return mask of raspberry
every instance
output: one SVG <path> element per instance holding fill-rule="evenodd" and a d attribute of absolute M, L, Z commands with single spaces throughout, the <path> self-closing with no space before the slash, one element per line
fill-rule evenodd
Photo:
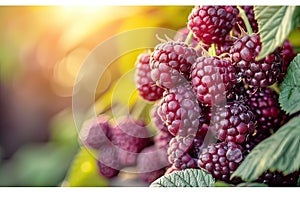
<path fill-rule="evenodd" d="M 253 6 L 241 6 L 241 7 L 245 12 L 249 22 L 250 22 L 251 27 L 253 32 L 256 33 L 258 32 L 258 24 L 255 18 L 255 14 L 253 8 Z M 244 23 L 243 19 L 239 16 L 238 15 L 237 23 L 246 31 L 244 32 L 248 32 L 248 31 Z M 240 29 L 237 24 L 236 26 L 235 24 L 234 29 L 235 33 L 239 34 L 240 33 Z"/>
<path fill-rule="evenodd" d="M 136 86 L 139 92 L 140 96 L 149 101 L 155 101 L 161 98 L 164 90 L 160 87 L 159 88 L 151 78 L 151 71 L 149 61 L 150 63 L 150 53 L 143 53 L 139 55 L 135 64 L 136 71 L 135 76 L 135 80 Z"/>
<path fill-rule="evenodd" d="M 155 136 L 154 140 L 155 142 L 155 146 L 160 149 L 161 148 L 167 149 L 170 141 L 170 140 L 175 137 L 169 133 L 165 132 L 160 132 Z"/>
<path fill-rule="evenodd" d="M 225 103 L 226 99 L 226 91 L 230 91 L 234 86 L 237 83 L 236 70 L 229 60 L 222 60 L 217 57 L 203 57 L 205 56 L 197 58 L 196 62 L 192 65 L 191 72 L 191 80 L 193 87 L 193 89 L 199 101 L 205 105 L 209 105 Z"/>
<path fill-rule="evenodd" d="M 151 74 L 152 80 L 156 82 L 157 85 L 162 87 L 166 89 L 173 87 L 189 76 L 189 71 L 191 66 L 194 62 L 197 56 L 196 52 L 193 48 L 182 42 L 169 41 L 164 43 L 158 44 L 154 49 L 153 53 L 151 54 L 150 61 Z"/>
<path fill-rule="evenodd" d="M 152 139 L 150 138 L 150 134 L 146 127 L 144 126 L 147 126 L 143 123 L 144 122 L 131 120 L 130 118 L 125 118 L 121 121 L 120 121 L 118 125 L 114 127 L 112 131 L 113 131 L 112 144 L 115 145 L 118 150 L 119 157 L 121 166 L 130 166 L 135 164 L 137 155 L 142 149 L 152 144 Z"/>
<path fill-rule="evenodd" d="M 165 163 L 162 163 L 160 159 L 160 153 L 155 146 L 151 146 L 146 148 L 139 154 L 137 161 L 137 168 L 140 174 L 139 175 L 141 179 L 148 183 L 152 182 L 161 176 L 164 175 L 165 171 Z"/>
<path fill-rule="evenodd" d="M 219 44 L 216 46 L 216 54 L 219 55 L 226 53 L 229 53 L 230 49 L 233 44 L 234 41 L 229 39 L 227 39 L 223 42 L 225 43 Z"/>
<path fill-rule="evenodd" d="M 206 148 L 204 149 L 199 157 L 198 164 L 199 167 L 205 170 L 212 175 L 215 179 L 220 180 L 227 182 L 230 182 L 230 178 L 231 174 L 235 171 L 242 161 L 243 159 L 242 151 L 242 147 L 239 145 L 232 142 L 226 143 L 227 142 L 223 142 L 221 143 L 211 144 Z"/>
<path fill-rule="evenodd" d="M 158 109 L 159 105 L 157 104 L 158 105 L 154 105 L 151 111 L 151 119 L 154 126 L 159 130 L 166 133 L 169 133 L 168 128 L 164 122 L 163 122 L 161 118 L 158 114 Z"/>
<path fill-rule="evenodd" d="M 108 142 L 111 137 L 112 133 L 111 132 L 111 128 L 107 117 L 103 115 L 101 115 L 94 119 L 85 123 L 82 130 L 81 134 L 83 142 L 83 144 L 91 148 L 98 150 L 101 146 L 102 145 Z"/>
<path fill-rule="evenodd" d="M 169 144 L 170 140 L 175 137 L 169 133 L 163 132 L 158 132 L 160 133 L 156 135 L 154 139 L 156 148 L 160 151 L 160 152 L 159 156 L 162 158 L 160 158 L 164 163 L 168 163 L 168 156 L 167 151 Z"/>
<path fill-rule="evenodd" d="M 237 16 L 239 12 L 236 6 L 196 6 L 189 15 L 188 20 L 188 28 L 193 32 L 194 36 L 200 40 L 204 43 L 209 45 L 213 43 L 219 44 L 223 43 L 223 42 L 237 20 Z"/>
<path fill-rule="evenodd" d="M 242 100 L 244 99 L 246 94 L 246 90 L 243 83 L 244 82 L 240 82 L 233 86 L 232 90 L 227 92 L 227 101 L 233 101 L 238 100 L 236 101 Z"/>
<path fill-rule="evenodd" d="M 177 41 L 181 42 L 185 42 L 190 31 L 187 27 L 183 28 L 177 31 L 176 35 L 174 36 L 174 40 Z M 190 46 L 194 48 L 197 47 L 200 42 L 196 37 L 192 36 L 190 43 Z M 203 47 L 204 49 L 208 50 L 209 48 L 209 46 L 204 44 L 202 44 L 202 48 L 199 49 L 196 51 L 198 56 L 201 56 L 202 54 L 202 49 Z"/>
<path fill-rule="evenodd" d="M 240 143 L 244 142 L 247 134 L 252 134 L 255 129 L 255 117 L 253 113 L 250 109 L 244 102 L 240 101 L 235 101 L 233 102 L 228 102 L 225 106 L 217 107 L 215 115 L 212 116 L 212 120 L 217 139 L 221 141 Z"/>
<path fill-rule="evenodd" d="M 284 113 L 281 109 L 279 102 L 278 104 L 278 99 L 279 97 L 277 93 L 272 90 L 268 88 L 262 88 L 254 93 L 253 94 L 252 90 L 248 90 L 247 93 L 246 103 L 250 108 L 253 112 L 256 118 L 257 122 L 257 128 L 258 132 L 268 132 L 272 133 L 278 130 L 280 127 L 285 121 L 286 117 Z"/>
<path fill-rule="evenodd" d="M 273 172 L 268 171 L 266 172 L 260 176 L 256 182 L 267 184 L 272 187 L 288 187 L 297 186 L 297 182 L 299 175 L 299 171 L 296 171 L 287 175 L 283 175 L 283 173 L 277 171 Z"/>
<path fill-rule="evenodd" d="M 261 48 L 260 40 L 258 34 L 254 34 L 250 36 L 246 35 L 239 39 L 235 41 L 230 51 L 231 55 L 236 67 L 240 70 L 243 75 L 245 83 L 250 85 L 256 88 L 262 87 L 266 87 L 276 82 L 280 74 L 282 63 L 282 57 L 280 54 L 280 49 L 275 50 L 275 51 L 267 56 L 263 59 L 259 61 L 254 61 L 259 52 Z"/>
<path fill-rule="evenodd" d="M 188 153 L 193 144 L 194 136 L 190 134 L 191 135 L 183 136 L 179 136 L 179 135 L 171 139 L 168 150 L 168 159 L 169 161 L 175 168 L 183 170 L 189 168 L 196 168 L 197 166 L 195 159 L 192 158 Z"/>
<path fill-rule="evenodd" d="M 103 176 L 107 178 L 111 178 L 115 176 L 119 173 L 119 167 L 120 167 L 118 158 L 118 154 L 116 148 L 110 144 L 107 144 L 103 146 L 102 145 L 99 151 L 98 159 L 97 160 L 97 164 L 99 171 Z"/>
<path fill-rule="evenodd" d="M 158 109 L 158 113 L 162 119 L 168 127 L 169 132 L 175 136 L 180 135 L 196 134 L 199 124 L 199 120 L 202 114 L 202 110 L 193 92 L 190 84 L 186 83 L 170 89 L 169 91 L 164 92 L 163 98 L 161 99 L 159 108 Z"/>
<path fill-rule="evenodd" d="M 282 50 L 283 64 L 282 66 L 281 73 L 278 79 L 278 82 L 282 82 L 285 75 L 287 71 L 288 67 L 290 63 L 296 55 L 296 52 L 294 50 L 292 45 L 289 40 L 287 40 L 283 43 Z"/>
<path fill-rule="evenodd" d="M 245 141 L 240 145 L 244 148 L 244 156 L 247 156 L 254 147 L 267 138 L 271 136 L 271 133 L 267 132 L 259 132 L 255 131 L 251 134 L 248 134 Z"/>
<path fill-rule="evenodd" d="M 188 152 L 191 157 L 197 159 L 199 156 L 203 148 L 204 139 L 206 135 L 209 131 L 209 127 L 208 124 L 204 123 L 200 126 L 196 135 L 193 140 L 193 143 L 191 147 Z"/>

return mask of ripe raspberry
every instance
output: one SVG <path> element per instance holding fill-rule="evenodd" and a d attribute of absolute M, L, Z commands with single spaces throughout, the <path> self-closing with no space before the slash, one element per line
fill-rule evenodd
<path fill-rule="evenodd" d="M 228 102 L 225 106 L 217 107 L 215 113 L 212 117 L 212 120 L 217 139 L 221 141 L 240 143 L 244 142 L 247 134 L 252 134 L 255 129 L 255 117 L 253 113 L 250 109 L 244 102 L 240 101 L 235 101 L 233 102 Z"/>
<path fill-rule="evenodd" d="M 232 55 L 232 59 L 234 62 L 236 67 L 240 70 L 243 75 L 245 83 L 250 85 L 256 88 L 262 87 L 266 87 L 276 82 L 280 74 L 282 63 L 282 57 L 280 54 L 280 49 L 275 50 L 275 51 L 267 56 L 263 59 L 259 61 L 255 61 L 255 59 L 261 49 L 261 45 L 259 39 L 259 37 L 256 33 L 250 36 L 246 35 L 239 39 L 235 41 L 230 51 Z"/>
<path fill-rule="evenodd" d="M 168 163 L 168 156 L 167 151 L 169 144 L 170 140 L 175 137 L 169 133 L 164 132 L 160 132 L 155 136 L 154 140 L 156 148 L 160 151 L 160 153 L 159 155 L 162 162 L 163 160 L 163 163 Z"/>
<path fill-rule="evenodd" d="M 216 46 L 216 54 L 219 55 L 226 53 L 229 53 L 230 49 L 234 42 L 235 41 L 226 38 L 224 42 L 225 43 L 219 44 Z"/>
<path fill-rule="evenodd" d="M 169 132 L 175 136 L 180 135 L 196 134 L 198 129 L 199 124 L 199 120 L 202 115 L 202 110 L 193 92 L 190 84 L 186 83 L 170 89 L 169 91 L 164 92 L 163 98 L 160 102 L 160 105 L 158 109 L 158 113 L 163 121 L 168 127 Z"/>
<path fill-rule="evenodd" d="M 182 42 L 175 42 L 172 41 L 159 44 L 155 47 L 153 53 L 151 54 L 150 61 L 151 74 L 152 80 L 156 82 L 157 85 L 162 87 L 166 89 L 173 87 L 189 76 L 189 71 L 191 66 L 194 62 L 197 56 L 196 52 L 193 48 Z"/>
<path fill-rule="evenodd" d="M 267 184 L 272 187 L 290 187 L 297 186 L 297 182 L 299 175 L 299 171 L 297 171 L 287 175 L 283 175 L 283 173 L 278 171 L 272 172 L 268 171 L 266 172 L 260 176 L 256 182 L 264 183 Z"/>
<path fill-rule="evenodd" d="M 191 82 L 193 86 L 193 89 L 199 101 L 205 105 L 209 105 L 225 103 L 226 99 L 226 94 L 232 89 L 237 82 L 236 71 L 235 67 L 231 63 L 229 60 L 222 60 L 217 57 L 203 57 L 205 56 L 197 58 L 196 62 L 192 65 L 191 72 Z"/>
<path fill-rule="evenodd" d="M 243 151 L 244 156 L 247 156 L 251 151 L 254 147 L 267 138 L 271 136 L 271 133 L 267 132 L 261 132 L 255 131 L 251 134 L 248 134 L 245 141 L 240 145 L 244 148 L 244 153 Z"/>
<path fill-rule="evenodd" d="M 249 22 L 250 22 L 251 27 L 253 32 L 256 33 L 258 32 L 258 24 L 255 18 L 255 14 L 253 8 L 253 6 L 241 6 L 241 7 L 245 12 Z M 248 31 L 242 18 L 240 17 L 242 16 L 238 16 L 237 23 L 246 31 L 244 32 L 248 32 Z M 234 29 L 235 33 L 238 34 L 240 33 L 240 29 L 237 24 L 236 26 L 235 24 Z"/>
<path fill-rule="evenodd" d="M 84 146 L 85 145 L 88 147 L 98 150 L 101 146 L 102 145 L 108 142 L 111 137 L 112 133 L 111 132 L 111 128 L 107 117 L 103 115 L 101 115 L 96 118 L 85 123 L 82 130 L 81 135 Z"/>
<path fill-rule="evenodd" d="M 190 135 L 185 136 L 181 136 L 179 135 L 171 139 L 168 150 L 168 159 L 169 161 L 175 168 L 183 170 L 189 168 L 196 168 L 197 166 L 195 159 L 192 158 L 188 153 L 188 152 L 191 148 L 193 144 L 194 137 L 195 136 L 190 134 Z"/>
<path fill-rule="evenodd" d="M 120 166 L 118 158 L 118 153 L 116 149 L 113 145 L 109 144 L 106 144 L 100 148 L 98 157 L 97 161 L 97 165 L 100 173 L 105 177 L 107 178 L 111 178 L 115 176 L 119 173 Z"/>
<path fill-rule="evenodd" d="M 155 101 L 161 98 L 164 90 L 160 87 L 159 88 L 151 78 L 150 59 L 150 53 L 143 53 L 139 55 L 135 64 L 136 71 L 135 76 L 135 80 L 136 86 L 139 92 L 140 96 L 149 101 Z"/>
<path fill-rule="evenodd" d="M 282 66 L 281 73 L 278 79 L 278 82 L 282 82 L 285 75 L 287 71 L 287 69 L 290 63 L 296 55 L 296 52 L 294 50 L 292 45 L 289 40 L 287 40 L 283 43 L 282 50 L 283 64 Z"/>
<path fill-rule="evenodd" d="M 208 134 L 209 130 L 209 125 L 205 123 L 203 123 L 202 126 L 200 126 L 196 135 L 193 140 L 193 143 L 191 147 L 188 152 L 191 157 L 197 159 L 199 156 L 204 146 L 203 145 L 205 137 Z"/>
<path fill-rule="evenodd" d="M 187 27 L 183 28 L 177 31 L 176 35 L 174 36 L 174 40 L 177 41 L 181 42 L 185 42 L 190 31 Z M 196 37 L 192 36 L 191 40 L 190 41 L 190 46 L 194 48 L 198 46 L 200 42 Z M 201 56 L 202 54 L 202 49 L 203 47 L 206 50 L 210 49 L 209 48 L 209 46 L 204 44 L 202 44 L 202 48 L 199 48 L 197 51 L 196 50 L 198 56 Z"/>
<path fill-rule="evenodd" d="M 167 132 L 160 132 L 155 136 L 154 140 L 155 142 L 155 146 L 160 149 L 161 148 L 167 149 L 170 141 L 173 137 L 174 139 L 174 136 Z"/>
<path fill-rule="evenodd" d="M 158 114 L 158 109 L 159 105 L 157 104 L 155 105 L 154 105 L 151 111 L 151 119 L 154 126 L 159 130 L 166 133 L 169 133 L 168 128 L 164 122 L 163 122 L 161 118 Z"/>
<path fill-rule="evenodd" d="M 232 142 L 226 143 L 227 142 L 223 142 L 221 143 L 211 144 L 206 148 L 204 149 L 199 157 L 198 164 L 199 167 L 205 170 L 212 175 L 215 179 L 220 180 L 227 182 L 230 182 L 230 178 L 231 174 L 235 171 L 242 161 L 243 160 L 242 147 L 239 145 Z"/>
<path fill-rule="evenodd" d="M 142 152 L 138 155 L 137 162 L 137 168 L 141 179 L 148 183 L 152 182 L 163 175 L 164 175 L 165 171 L 165 163 L 160 160 L 160 151 L 154 146 L 150 146 L 141 151 Z"/>
<path fill-rule="evenodd" d="M 277 131 L 280 126 L 285 122 L 286 116 L 283 110 L 282 112 L 279 102 L 278 104 L 278 99 L 279 97 L 277 93 L 272 90 L 268 88 L 261 88 L 261 89 L 257 91 L 254 94 L 252 90 L 248 90 L 247 93 L 246 103 L 250 108 L 253 112 L 257 121 L 257 126 L 256 128 L 258 132 L 269 132 L 271 133 Z"/>
<path fill-rule="evenodd" d="M 144 123 L 140 121 L 135 121 L 129 118 L 125 118 L 121 121 L 120 121 L 118 125 L 114 127 L 112 131 L 113 131 L 112 144 L 115 145 L 118 150 L 119 157 L 121 166 L 130 166 L 135 164 L 137 155 L 142 149 L 152 144 L 152 138 L 150 138 L 150 134 L 146 127 L 145 123 Z"/>
<path fill-rule="evenodd" d="M 209 45 L 213 43 L 219 44 L 223 43 L 223 42 L 237 20 L 237 16 L 239 12 L 236 6 L 196 6 L 189 15 L 188 20 L 188 28 L 193 32 L 194 36 L 200 40 L 204 43 Z"/>
<path fill-rule="evenodd" d="M 243 100 L 245 98 L 246 94 L 246 90 L 244 86 L 244 83 L 242 82 L 240 82 L 233 86 L 233 87 L 230 92 L 229 90 L 227 93 L 227 101 L 233 101 L 237 100 L 235 101 Z"/>

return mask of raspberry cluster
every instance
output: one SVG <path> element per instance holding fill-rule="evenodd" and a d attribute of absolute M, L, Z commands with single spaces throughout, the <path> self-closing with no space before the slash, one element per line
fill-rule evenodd
<path fill-rule="evenodd" d="M 169 39 L 158 44 L 153 49 L 139 55 L 135 64 L 135 81 L 140 97 L 153 105 L 150 115 L 152 128 L 155 132 L 151 134 L 144 122 L 127 118 L 115 125 L 111 125 L 108 119 L 101 116 L 88 127 L 83 143 L 88 147 L 99 151 L 98 160 L 99 173 L 109 178 L 116 176 L 123 167 L 134 166 L 138 169 L 140 178 L 146 182 L 150 183 L 164 174 L 191 168 L 200 168 L 211 174 L 215 179 L 234 184 L 241 183 L 239 179 L 233 180 L 229 179 L 233 173 L 257 144 L 270 136 L 288 120 L 278 104 L 278 94 L 268 86 L 281 81 L 287 70 L 288 65 L 296 54 L 288 40 L 273 52 L 260 60 L 255 60 L 261 49 L 260 37 L 252 6 L 240 6 L 244 10 L 252 28 L 253 34 L 247 34 L 246 26 L 236 6 L 196 6 L 191 12 L 188 18 L 187 26 L 179 30 L 173 41 Z M 299 171 L 286 176 L 279 172 L 266 171 L 257 181 L 274 186 L 294 185 Z M 231 30 L 236 37 L 232 37 Z"/>
<path fill-rule="evenodd" d="M 286 67 L 295 55 L 290 43 L 286 41 L 283 45 L 261 60 L 255 60 L 261 49 L 260 36 L 258 32 L 258 26 L 254 15 L 253 6 L 241 6 L 247 16 L 251 26 L 253 34 L 247 34 L 246 26 L 236 6 L 196 6 L 189 15 L 187 26 L 179 30 L 174 38 L 175 41 L 163 41 L 155 47 L 150 57 L 151 78 L 157 86 L 164 88 L 164 93 L 154 106 L 151 112 L 152 123 L 159 133 L 156 141 L 162 143 L 167 150 L 167 159 L 170 165 L 166 173 L 189 168 L 202 168 L 213 175 L 217 179 L 235 184 L 242 180 L 230 180 L 231 175 L 254 147 L 277 130 L 287 120 L 278 103 L 278 95 L 268 87 L 280 80 L 286 74 Z M 237 37 L 229 36 L 231 30 Z"/>

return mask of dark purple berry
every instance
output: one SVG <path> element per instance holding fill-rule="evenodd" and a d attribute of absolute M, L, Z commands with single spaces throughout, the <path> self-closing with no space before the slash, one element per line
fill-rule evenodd
<path fill-rule="evenodd" d="M 150 59 L 150 53 L 143 53 L 139 55 L 135 64 L 136 71 L 135 76 L 135 80 L 136 86 L 139 92 L 140 96 L 149 101 L 155 101 L 161 98 L 164 91 L 160 86 L 159 88 L 151 78 Z"/>
<path fill-rule="evenodd" d="M 166 89 L 170 89 L 188 78 L 191 65 L 193 64 L 197 56 L 196 52 L 193 48 L 182 42 L 175 42 L 171 41 L 169 42 L 161 43 L 157 45 L 154 49 L 153 53 L 151 54 L 150 61 L 151 74 L 152 80 L 156 82 L 157 85 L 162 87 Z"/>
<path fill-rule="evenodd" d="M 221 143 L 211 144 L 206 148 L 204 149 L 199 157 L 198 164 L 199 167 L 205 170 L 212 175 L 215 179 L 227 182 L 230 182 L 230 178 L 231 174 L 235 171 L 242 161 L 243 160 L 242 147 L 239 145 L 232 142 L 226 143 L 227 142 L 223 142 Z"/>
<path fill-rule="evenodd" d="M 224 106 L 217 107 L 215 112 L 212 118 L 213 125 L 216 132 L 216 138 L 222 141 L 240 143 L 244 142 L 248 134 L 252 134 L 254 132 L 256 123 L 254 114 L 250 109 L 244 102 L 240 101 L 236 101 L 232 102 L 229 102 Z"/>
<path fill-rule="evenodd" d="M 236 23 L 237 17 L 239 12 L 236 6 L 196 6 L 189 15 L 188 20 L 188 28 L 193 32 L 194 36 L 204 43 L 209 45 L 213 43 L 219 44 L 223 43 L 223 42 L 235 23 Z"/>
<path fill-rule="evenodd" d="M 158 112 L 159 105 L 154 105 L 151 111 L 151 119 L 153 124 L 158 130 L 169 134 L 168 128 L 166 124 L 163 121 L 159 115 Z"/>
<path fill-rule="evenodd" d="M 250 22 L 251 27 L 253 32 L 256 33 L 258 32 L 258 24 L 255 18 L 255 14 L 254 11 L 253 6 L 242 6 L 240 7 L 244 10 L 249 22 Z M 243 28 L 245 32 L 249 32 L 248 31 L 243 20 L 241 16 L 238 16 L 237 23 Z M 237 34 L 241 33 L 240 29 L 237 24 L 236 26 L 235 24 L 234 29 L 235 33 Z"/>
<path fill-rule="evenodd" d="M 232 65 L 230 60 L 222 60 L 217 57 L 206 57 L 202 56 L 204 57 L 199 57 L 196 61 L 192 66 L 191 71 L 191 82 L 193 86 L 193 89 L 199 101 L 205 105 L 216 105 L 221 104 L 226 102 L 226 96 L 232 89 L 237 82 L 236 71 L 235 67 Z"/>
<path fill-rule="evenodd" d="M 169 132 L 175 136 L 180 135 L 196 134 L 198 129 L 199 124 L 199 120 L 202 115 L 202 110 L 195 96 L 189 83 L 185 83 L 187 84 L 182 84 L 170 89 L 169 91 L 164 92 L 163 98 L 162 98 L 158 109 L 158 113 L 163 121 L 167 125 Z"/>
<path fill-rule="evenodd" d="M 274 172 L 267 171 L 260 176 L 256 182 L 258 182 L 266 184 L 272 187 L 293 187 L 297 186 L 297 181 L 299 177 L 299 171 L 296 171 L 287 175 L 285 175 L 281 172 L 276 171 Z"/>
<path fill-rule="evenodd" d="M 287 71 L 288 67 L 290 63 L 296 55 L 296 54 L 295 50 L 294 50 L 292 45 L 289 40 L 287 40 L 283 43 L 282 50 L 283 64 L 282 66 L 281 73 L 278 79 L 278 82 L 282 82 L 285 75 Z"/>
<path fill-rule="evenodd" d="M 250 36 L 246 35 L 241 38 L 236 40 L 230 51 L 232 57 L 232 61 L 233 61 L 236 67 L 241 73 L 244 79 L 245 83 L 253 87 L 257 88 L 266 87 L 271 85 L 277 81 L 279 76 L 281 72 L 282 64 L 282 57 L 280 53 L 281 49 L 277 49 L 272 53 L 268 55 L 264 58 L 258 61 L 255 60 L 256 56 L 258 55 L 261 48 L 260 38 L 258 34 L 254 34 Z"/>
<path fill-rule="evenodd" d="M 125 118 L 121 121 L 114 127 L 112 131 L 113 131 L 112 143 L 118 151 L 120 163 L 123 166 L 130 166 L 135 164 L 138 153 L 144 148 L 152 144 L 152 138 L 150 137 L 150 133 L 146 127 L 145 123 L 140 121 L 137 121 L 129 118 Z"/>
<path fill-rule="evenodd" d="M 97 160 L 97 164 L 99 171 L 103 176 L 107 178 L 111 178 L 119 174 L 120 164 L 119 162 L 117 149 L 112 145 L 111 144 L 107 144 L 103 146 L 102 145 L 99 151 L 98 159 Z"/>
<path fill-rule="evenodd" d="M 138 154 L 137 164 L 137 168 L 141 179 L 148 183 L 152 182 L 158 178 L 164 175 L 165 171 L 166 164 L 165 162 L 160 160 L 161 156 L 159 155 L 161 151 L 160 151 L 154 146 L 150 146 L 141 151 L 139 155 Z"/>
<path fill-rule="evenodd" d="M 90 120 L 85 123 L 81 132 L 82 133 L 81 135 L 84 146 L 85 145 L 88 147 L 98 150 L 100 147 L 106 143 L 108 143 L 111 138 L 112 133 L 111 132 L 111 128 L 109 122 L 108 117 L 102 115 L 100 116 L 99 116 L 95 119 Z"/>
<path fill-rule="evenodd" d="M 257 121 L 257 126 L 256 128 L 258 132 L 268 132 L 272 133 L 276 132 L 279 127 L 284 123 L 286 119 L 286 114 L 285 116 L 283 109 L 282 111 L 280 105 L 278 102 L 278 98 L 279 98 L 278 94 L 274 91 L 268 88 L 262 88 L 260 89 L 255 92 L 252 90 L 248 90 L 247 93 L 246 103 L 250 108 L 253 112 Z"/>
<path fill-rule="evenodd" d="M 181 136 L 179 135 L 173 138 L 172 138 L 169 144 L 168 153 L 168 159 L 169 161 L 175 168 L 183 170 L 189 168 L 196 168 L 197 166 L 195 159 L 190 156 L 188 152 L 192 147 L 195 136 L 193 135 Z"/>

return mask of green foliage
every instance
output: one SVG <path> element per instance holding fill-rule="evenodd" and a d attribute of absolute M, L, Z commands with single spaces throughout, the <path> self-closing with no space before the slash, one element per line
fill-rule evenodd
<path fill-rule="evenodd" d="M 55 186 L 59 184 L 63 179 L 67 170 L 72 159 L 72 155 L 73 151 L 71 149 L 51 143 L 46 144 L 29 144 L 19 149 L 10 160 L 1 164 L 0 171 L 0 186 Z"/>
<path fill-rule="evenodd" d="M 250 182 L 246 182 L 244 183 L 238 184 L 237 187 L 268 187 L 268 185 L 262 183 Z"/>
<path fill-rule="evenodd" d="M 300 7 L 294 6 L 255 6 L 254 9 L 255 15 L 258 23 L 259 29 L 262 44 L 262 48 L 257 58 L 258 61 L 274 51 L 277 47 L 282 45 L 284 41 L 289 35 L 300 23 Z"/>
<path fill-rule="evenodd" d="M 227 183 L 223 181 L 216 181 L 214 186 L 217 187 L 234 187 L 234 185 Z"/>
<path fill-rule="evenodd" d="M 65 181 L 64 186 L 96 186 L 107 186 L 108 184 L 107 180 L 98 173 L 96 162 L 96 152 L 94 152 L 83 147 L 82 147 L 78 154 L 75 157 L 72 163 Z"/>
<path fill-rule="evenodd" d="M 279 171 L 288 174 L 300 169 L 300 136 L 299 132 L 300 128 L 300 116 L 299 116 L 292 119 L 286 124 L 279 129 L 275 134 L 258 144 L 249 154 L 238 168 L 231 177 L 240 177 L 246 181 L 253 181 L 257 179 L 262 173 L 269 169 L 271 171 Z"/>
<path fill-rule="evenodd" d="M 176 171 L 170 174 L 168 174 L 158 179 L 151 184 L 150 187 L 210 187 L 215 185 L 215 180 L 212 176 L 212 175 L 208 174 L 202 170 L 198 169 L 185 169 L 187 170 L 180 171 Z"/>
<path fill-rule="evenodd" d="M 288 70 L 283 82 L 281 85 L 281 92 L 279 98 L 279 102 L 281 106 L 281 108 L 290 114 L 294 114 L 300 110 L 300 54 L 298 54 L 290 64 L 288 68 Z"/>

